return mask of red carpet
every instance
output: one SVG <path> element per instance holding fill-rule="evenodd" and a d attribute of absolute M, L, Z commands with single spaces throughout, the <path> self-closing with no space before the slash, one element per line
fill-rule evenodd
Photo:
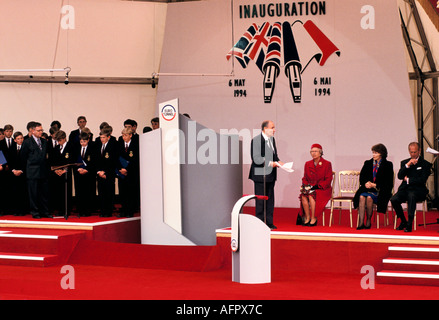
<path fill-rule="evenodd" d="M 74 267 L 74 289 L 62 289 L 61 283 L 65 274 L 61 273 L 61 265 L 42 268 L 36 267 L 0 266 L 0 300 L 7 300 L 192 300 L 224 300 L 232 302 L 238 300 L 356 300 L 360 299 L 385 300 L 433 300 L 439 298 L 439 287 L 428 287 L 412 285 L 395 285 L 375 283 L 375 289 L 362 290 L 361 281 L 364 276 L 358 267 L 366 263 L 374 264 L 379 262 L 364 259 L 375 250 L 385 250 L 385 245 L 370 247 L 366 245 L 344 242 L 335 244 L 322 241 L 272 240 L 272 284 L 248 285 L 231 282 L 230 254 L 226 238 L 221 239 L 227 244 L 213 247 L 146 246 L 137 244 L 100 242 L 87 239 L 80 240 L 66 263 Z M 296 230 L 316 232 L 320 229 L 324 232 L 357 232 L 348 227 L 336 225 L 332 228 L 319 226 L 314 228 L 294 226 L 296 211 L 292 209 L 276 209 L 275 222 L 279 230 Z M 428 226 L 426 230 L 419 228 L 419 234 L 437 235 L 438 225 Z M 394 233 L 393 227 L 380 228 L 379 232 Z M 430 220 L 436 219 L 437 213 L 432 211 Z M 375 228 L 367 232 L 378 232 Z"/>
<path fill-rule="evenodd" d="M 118 300 L 122 299 L 137 300 L 294 300 L 304 299 L 309 300 L 352 300 L 363 299 L 382 300 L 386 299 L 397 300 L 427 300 L 431 299 L 436 300 L 439 295 L 439 288 L 435 287 L 411 286 L 376 284 L 375 289 L 363 290 L 360 285 L 362 275 L 321 272 L 317 273 L 307 271 L 290 273 L 273 270 L 272 283 L 259 285 L 246 285 L 231 282 L 231 270 L 222 269 L 208 272 L 190 272 L 133 268 L 125 268 L 79 265 L 74 265 L 75 275 L 75 289 L 63 290 L 60 283 L 64 274 L 60 274 L 60 267 L 37 268 L 27 267 L 12 267 L 0 266 L 0 300 L 10 299 L 31 300 L 37 299 L 60 300 L 70 299 L 81 300 L 95 299 L 100 300 Z"/>

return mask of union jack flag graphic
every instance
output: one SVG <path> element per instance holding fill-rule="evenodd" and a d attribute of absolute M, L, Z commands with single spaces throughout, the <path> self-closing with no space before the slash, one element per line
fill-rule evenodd
<path fill-rule="evenodd" d="M 300 103 L 302 98 L 302 83 L 301 76 L 309 64 L 315 59 L 320 66 L 324 66 L 329 57 L 335 52 L 340 57 L 340 50 L 310 19 L 304 23 L 298 19 L 292 24 L 286 20 L 284 23 L 276 22 L 271 25 L 266 21 L 260 26 L 253 23 L 228 53 L 226 57 L 228 61 L 232 57 L 236 58 L 243 68 L 247 68 L 248 64 L 253 61 L 264 76 L 263 83 L 264 103 L 271 103 L 276 81 L 280 73 L 281 66 L 284 67 L 285 74 L 289 81 L 290 89 L 294 103 Z M 282 58 L 283 53 L 283 65 L 281 64 Z"/>
<path fill-rule="evenodd" d="M 263 49 L 268 45 L 269 33 L 271 29 L 270 23 L 266 22 L 260 27 L 253 23 L 239 40 L 229 52 L 227 56 L 228 61 L 233 55 L 238 60 L 243 68 L 246 68 L 250 60 L 259 61 L 262 54 L 262 59 L 265 54 Z"/>
<path fill-rule="evenodd" d="M 270 103 L 271 101 L 275 86 L 275 82 L 280 72 L 281 47 L 282 45 L 281 28 L 281 24 L 277 22 L 273 25 L 269 44 L 267 50 L 264 63 L 262 67 L 262 71 L 264 74 L 264 102 Z"/>

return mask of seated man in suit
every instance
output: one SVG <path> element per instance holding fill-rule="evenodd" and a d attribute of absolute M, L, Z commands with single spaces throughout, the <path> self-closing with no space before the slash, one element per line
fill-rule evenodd
<path fill-rule="evenodd" d="M 401 161 L 401 167 L 397 176 L 402 182 L 398 189 L 398 191 L 390 200 L 398 218 L 402 221 L 397 229 L 407 232 L 412 232 L 412 225 L 416 208 L 416 203 L 425 200 L 428 193 L 426 182 L 431 172 L 431 163 L 427 161 L 420 156 L 421 151 L 419 143 L 415 142 L 411 142 L 408 147 L 410 158 Z M 408 220 L 405 218 L 401 204 L 407 201 Z"/>

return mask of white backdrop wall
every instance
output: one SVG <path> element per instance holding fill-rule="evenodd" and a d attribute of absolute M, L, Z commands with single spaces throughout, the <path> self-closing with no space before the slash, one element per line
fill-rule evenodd
<path fill-rule="evenodd" d="M 71 67 L 70 76 L 113 77 L 148 77 L 159 68 L 166 13 L 166 4 L 122 1 L 116 0 L 70 0 L 66 1 L 42 0 L 37 1 L 25 0 L 1 0 L 0 8 L 0 69 L 43 69 Z M 115 136 L 119 136 L 125 119 L 129 118 L 137 120 L 140 133 L 144 125 L 150 125 L 150 120 L 156 113 L 156 90 L 147 85 L 70 84 L 0 83 L 0 126 L 10 123 L 18 130 L 25 132 L 27 122 L 33 120 L 41 122 L 47 132 L 52 120 L 59 120 L 67 133 L 76 128 L 76 118 L 80 115 L 85 115 L 88 121 L 87 125 L 96 136 L 101 122 L 106 121 L 113 126 Z M 33 75 L 45 75 L 64 76 L 63 73 L 37 73 Z M 30 73 L 18 73 L 23 76 Z"/>
<path fill-rule="evenodd" d="M 158 102 L 179 97 L 181 112 L 186 112 L 199 123 L 218 131 L 235 129 L 241 132 L 257 130 L 264 119 L 271 119 L 275 122 L 277 143 L 280 156 L 283 161 L 294 161 L 296 170 L 293 174 L 280 173 L 276 189 L 276 206 L 297 207 L 304 162 L 310 159 L 309 151 L 311 144 L 317 142 L 323 145 L 324 157 L 332 162 L 334 170 L 360 170 L 365 159 L 371 158 L 371 146 L 377 143 L 385 143 L 389 152 L 389 158 L 398 170 L 400 161 L 408 156 L 407 143 L 417 140 L 411 100 L 397 5 L 396 1 L 362 0 L 349 0 L 305 1 L 303 6 L 324 3 L 325 13 L 312 15 L 303 11 L 294 15 L 278 14 L 268 16 L 268 5 L 286 7 L 292 10 L 293 2 L 245 0 L 233 0 L 233 14 L 230 1 L 214 0 L 208 1 L 169 5 L 161 66 L 161 73 L 201 73 L 205 76 L 161 76 L 157 98 Z M 272 25 L 276 22 L 304 23 L 310 19 L 337 47 L 340 55 L 332 54 L 322 66 L 313 60 L 302 74 L 302 103 L 293 102 L 287 78 L 284 73 L 284 61 L 280 63 L 280 71 L 271 103 L 264 103 L 263 88 L 263 75 L 252 59 L 244 69 L 237 61 L 226 60 L 226 56 L 232 47 L 253 23 L 261 27 L 265 21 Z M 243 193 L 253 193 L 253 184 L 247 179 L 249 164 L 249 153 L 248 149 L 243 172 L 244 188 Z M 209 76 L 205 74 L 230 74 L 233 70 L 235 79 L 240 79 L 240 86 L 229 86 L 229 77 Z M 307 48 L 306 39 L 296 32 L 297 49 Z M 316 95 L 316 89 L 330 88 L 330 95 Z M 320 85 L 320 78 L 331 78 L 331 85 Z M 233 97 L 236 89 L 245 90 L 246 96 Z M 241 14 L 246 7 L 250 13 L 247 18 Z M 262 12 L 260 4 L 265 6 L 265 16 Z M 281 57 L 285 56 L 285 47 L 281 52 Z M 244 140 L 243 147 L 246 155 Z"/>

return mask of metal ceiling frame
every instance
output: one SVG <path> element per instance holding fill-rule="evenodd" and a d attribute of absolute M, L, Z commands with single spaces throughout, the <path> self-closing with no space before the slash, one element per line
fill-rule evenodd
<path fill-rule="evenodd" d="M 68 81 L 66 82 L 66 76 L 52 76 L 30 75 L 0 75 L 0 82 L 15 83 L 43 83 L 85 84 L 116 84 L 139 85 L 154 85 L 158 83 L 158 78 L 154 79 L 151 77 L 106 77 L 94 76 L 96 77 L 88 76 L 68 76 Z"/>
<path fill-rule="evenodd" d="M 421 147 L 423 156 L 426 150 L 425 143 L 431 148 L 438 150 L 439 127 L 438 96 L 438 80 L 439 72 L 437 71 L 435 63 L 426 35 L 415 1 L 416 0 L 404 0 L 409 6 L 410 10 L 407 25 L 404 21 L 401 11 L 400 12 L 402 33 L 414 71 L 409 73 L 409 79 L 416 82 L 417 92 L 415 106 L 418 137 L 418 141 Z M 438 196 L 438 177 L 437 158 L 434 158 L 435 162 L 433 165 L 434 189 L 434 198 L 430 204 L 434 207 L 438 208 L 439 197 Z M 422 60 L 419 62 L 414 49 L 414 45 L 420 46 L 423 52 Z M 408 26 L 413 20 L 419 40 L 414 39 L 414 31 L 410 35 Z M 425 115 L 424 108 L 424 98 L 430 99 L 431 107 Z M 426 126 L 432 123 L 432 130 L 426 131 Z"/>

